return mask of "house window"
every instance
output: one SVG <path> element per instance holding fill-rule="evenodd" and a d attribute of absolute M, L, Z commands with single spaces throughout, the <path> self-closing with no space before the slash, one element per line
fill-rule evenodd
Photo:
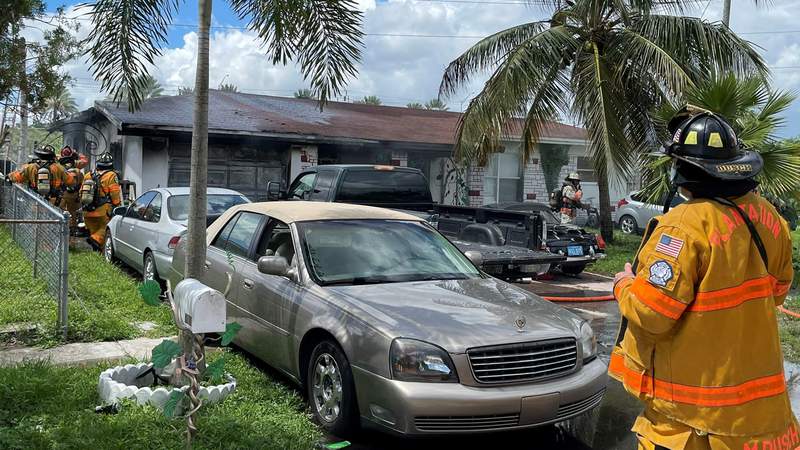
<path fill-rule="evenodd" d="M 577 157 L 577 171 L 581 178 L 581 182 L 596 182 L 597 179 L 593 164 L 592 159 L 588 157 Z"/>
<path fill-rule="evenodd" d="M 484 179 L 484 187 L 483 198 L 484 204 L 497 203 L 495 202 L 522 201 L 522 192 L 521 159 L 519 153 L 499 153 L 492 156 L 486 168 Z"/>

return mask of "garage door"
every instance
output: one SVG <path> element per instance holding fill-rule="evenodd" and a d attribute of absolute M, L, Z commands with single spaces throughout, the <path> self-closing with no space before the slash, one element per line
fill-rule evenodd
<path fill-rule="evenodd" d="M 286 163 L 281 159 L 286 157 L 274 151 L 258 152 L 251 152 L 231 151 L 230 147 L 222 148 L 210 146 L 209 150 L 208 173 L 208 186 L 233 189 L 244 194 L 252 201 L 265 201 L 268 181 L 281 181 L 285 186 Z M 169 162 L 169 186 L 188 186 L 190 177 L 190 157 L 182 155 L 173 155 L 171 151 Z M 231 159 L 219 158 L 225 154 L 229 155 Z"/>

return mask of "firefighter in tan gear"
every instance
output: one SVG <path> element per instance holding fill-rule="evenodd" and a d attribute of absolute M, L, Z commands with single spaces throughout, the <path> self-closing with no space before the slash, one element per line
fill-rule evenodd
<path fill-rule="evenodd" d="M 571 223 L 576 216 L 577 210 L 580 206 L 583 193 L 580 183 L 580 175 L 576 172 L 572 172 L 566 177 L 561 189 L 561 207 L 560 211 L 561 215 L 562 223 Z"/>
<path fill-rule="evenodd" d="M 68 186 L 72 186 L 75 182 L 73 176 L 66 171 L 62 165 L 55 161 L 55 150 L 49 145 L 35 150 L 32 161 L 18 170 L 11 172 L 7 178 L 14 183 L 26 185 L 46 199 L 53 205 L 57 206 L 60 202 L 60 198 L 64 190 Z"/>
<path fill-rule="evenodd" d="M 86 241 L 97 250 L 101 249 L 104 244 L 107 224 L 110 220 L 113 208 L 121 204 L 121 191 L 117 175 L 113 168 L 113 157 L 108 153 L 103 153 L 98 157 L 95 171 L 85 175 L 80 193 L 81 203 L 83 207 L 84 222 L 90 234 Z"/>
<path fill-rule="evenodd" d="M 61 197 L 61 202 L 59 206 L 70 213 L 70 228 L 71 234 L 75 234 L 77 230 L 78 220 L 78 212 L 80 208 L 80 189 L 83 183 L 84 174 L 78 166 L 82 163 L 77 153 L 70 146 L 66 146 L 61 150 L 59 162 L 70 175 L 72 175 L 74 182 L 66 187 Z"/>
<path fill-rule="evenodd" d="M 776 306 L 783 303 L 793 278 L 790 235 L 787 224 L 768 201 L 753 192 L 763 163 L 759 154 L 743 150 L 730 126 L 723 118 L 707 113 L 686 116 L 669 127 L 675 138 L 664 149 L 674 160 L 673 182 L 689 201 L 650 222 L 634 264 L 616 276 L 614 290 L 624 322 L 610 360 L 609 373 L 644 403 L 645 409 L 633 426 L 641 449 L 779 450 L 800 448 L 800 429 L 791 409 L 783 373 L 783 360 L 777 327 Z"/>

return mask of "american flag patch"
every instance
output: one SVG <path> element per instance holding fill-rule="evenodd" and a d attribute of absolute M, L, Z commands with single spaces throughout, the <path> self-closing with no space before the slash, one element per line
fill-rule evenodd
<path fill-rule="evenodd" d="M 677 258 L 684 245 L 684 241 L 680 239 L 671 236 L 667 234 L 662 234 L 657 245 L 655 249 L 656 251 L 672 257 Z"/>

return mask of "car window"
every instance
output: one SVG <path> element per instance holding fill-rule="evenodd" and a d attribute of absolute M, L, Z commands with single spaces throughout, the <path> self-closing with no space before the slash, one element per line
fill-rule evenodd
<path fill-rule="evenodd" d="M 345 174 L 337 195 L 337 201 L 359 203 L 431 203 L 430 189 L 423 175 L 417 172 L 374 169 L 376 170 L 348 170 Z"/>
<path fill-rule="evenodd" d="M 270 219 L 263 232 L 256 251 L 256 260 L 262 256 L 282 256 L 291 264 L 294 258 L 295 252 L 290 230 L 288 226 L 284 223 L 275 219 Z"/>
<path fill-rule="evenodd" d="M 223 228 L 221 232 L 216 236 L 211 245 L 220 249 L 224 250 L 227 244 L 228 239 L 233 228 L 241 215 L 241 212 L 232 217 L 229 221 Z"/>
<path fill-rule="evenodd" d="M 209 194 L 207 197 L 207 215 L 220 215 L 233 206 L 249 202 L 248 198 L 235 194 Z M 180 221 L 188 219 L 189 211 L 189 195 L 173 195 L 168 198 L 167 202 L 167 206 L 169 217 L 173 220 Z"/>
<path fill-rule="evenodd" d="M 253 244 L 260 225 L 264 217 L 263 215 L 249 212 L 242 212 L 239 218 L 228 236 L 226 245 L 224 249 L 227 252 L 245 258 L 249 257 L 251 245 Z"/>
<path fill-rule="evenodd" d="M 289 198 L 307 199 L 307 195 L 311 192 L 314 181 L 317 175 L 316 173 L 307 173 L 296 180 L 289 192 Z"/>
<path fill-rule="evenodd" d="M 154 222 L 160 222 L 162 203 L 162 196 L 159 192 L 156 195 L 147 207 L 143 215 L 143 220 Z"/>
<path fill-rule="evenodd" d="M 133 204 L 127 209 L 126 217 L 143 220 L 146 209 L 149 204 L 157 194 L 157 191 L 150 191 L 145 193 L 135 200 Z"/>
<path fill-rule="evenodd" d="M 309 196 L 309 200 L 326 201 L 337 173 L 335 170 L 321 170 L 316 177 L 316 183 L 312 191 Z"/>

